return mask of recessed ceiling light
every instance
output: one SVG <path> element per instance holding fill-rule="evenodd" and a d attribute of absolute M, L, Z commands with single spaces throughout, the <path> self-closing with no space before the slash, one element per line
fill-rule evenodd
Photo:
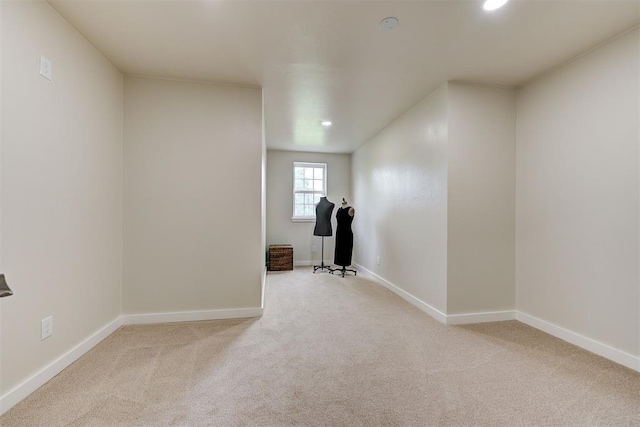
<path fill-rule="evenodd" d="M 505 5 L 508 1 L 509 0 L 486 0 L 483 6 L 484 10 L 490 11 L 495 10 Z"/>
<path fill-rule="evenodd" d="M 327 126 L 327 127 L 332 125 L 332 122 L 330 121 L 321 121 L 321 123 L 323 126 Z"/>
<path fill-rule="evenodd" d="M 393 17 L 387 17 L 380 22 L 380 28 L 384 31 L 389 31 L 393 30 L 397 28 L 399 24 L 399 20 L 397 18 Z"/>

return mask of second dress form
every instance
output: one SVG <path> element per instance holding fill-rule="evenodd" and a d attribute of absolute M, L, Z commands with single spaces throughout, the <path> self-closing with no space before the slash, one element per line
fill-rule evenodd
<path fill-rule="evenodd" d="M 351 265 L 352 261 L 353 239 L 353 233 L 351 227 L 353 221 L 353 217 L 349 212 L 352 208 L 349 206 L 338 208 L 336 215 L 337 223 L 335 249 L 334 264 L 344 267 Z"/>

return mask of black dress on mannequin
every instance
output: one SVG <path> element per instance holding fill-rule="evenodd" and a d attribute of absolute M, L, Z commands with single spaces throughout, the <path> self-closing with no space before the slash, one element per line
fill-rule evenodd
<path fill-rule="evenodd" d="M 345 204 L 342 205 L 344 206 L 339 208 L 336 214 L 337 224 L 336 239 L 334 263 L 337 265 L 342 266 L 342 269 L 333 270 L 341 272 L 343 277 L 347 271 L 353 272 L 357 275 L 357 271 L 345 268 L 351 265 L 352 261 L 353 239 L 353 233 L 351 227 L 353 219 L 353 214 L 352 207 Z"/>
<path fill-rule="evenodd" d="M 335 204 L 331 202 L 325 197 L 323 196 L 316 206 L 316 223 L 314 229 L 314 236 L 322 236 L 322 250 L 321 254 L 322 258 L 320 265 L 315 265 L 313 271 L 315 274 L 318 270 L 322 271 L 326 269 L 330 272 L 332 270 L 330 266 L 324 264 L 324 236 L 332 236 L 332 230 L 331 217 Z"/>

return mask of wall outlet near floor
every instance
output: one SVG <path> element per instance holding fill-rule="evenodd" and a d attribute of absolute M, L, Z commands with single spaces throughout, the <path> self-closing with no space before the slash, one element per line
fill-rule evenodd
<path fill-rule="evenodd" d="M 53 315 L 48 317 L 41 320 L 41 340 L 43 340 L 53 335 Z"/>
<path fill-rule="evenodd" d="M 378 265 L 380 265 L 380 256 L 377 256 L 376 263 Z"/>
<path fill-rule="evenodd" d="M 312 251 L 313 253 L 317 252 L 317 247 L 316 245 L 312 245 Z"/>
<path fill-rule="evenodd" d="M 43 56 L 41 56 L 40 59 L 40 75 L 41 75 L 49 80 L 52 80 L 52 64 L 50 60 Z"/>

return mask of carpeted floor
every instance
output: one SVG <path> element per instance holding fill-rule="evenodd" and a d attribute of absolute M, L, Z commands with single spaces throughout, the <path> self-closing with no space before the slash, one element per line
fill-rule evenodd
<path fill-rule="evenodd" d="M 166 425 L 211 426 L 242 425 L 261 426 L 492 425 L 580 425 L 640 425 L 640 374 L 613 363 L 515 321 L 459 327 L 444 326 L 380 286 L 359 276 L 342 278 L 324 273 L 313 275 L 308 267 L 291 272 L 273 273 L 268 275 L 266 311 L 261 319 L 235 320 L 124 327 L 0 418 L 1 426 L 162 426 Z"/>

